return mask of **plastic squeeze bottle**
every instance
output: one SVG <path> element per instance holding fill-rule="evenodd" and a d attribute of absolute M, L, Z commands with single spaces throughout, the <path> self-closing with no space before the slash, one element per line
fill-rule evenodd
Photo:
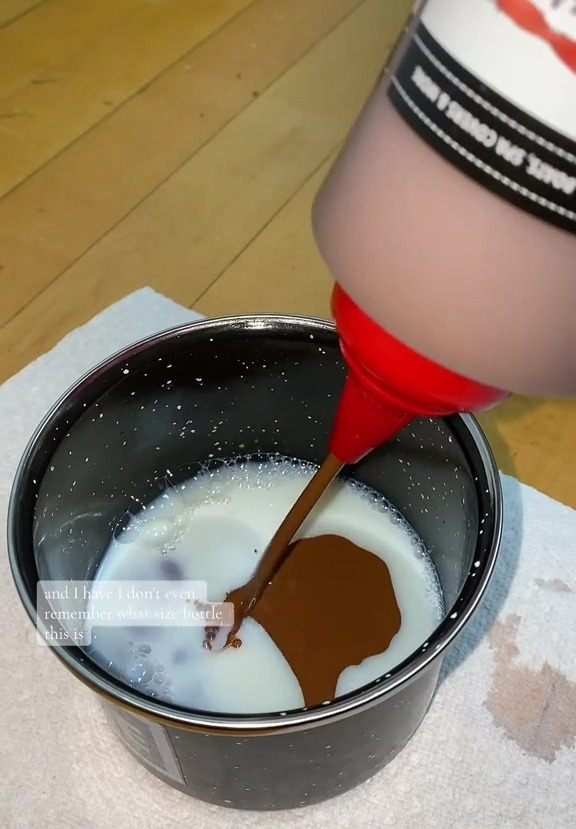
<path fill-rule="evenodd" d="M 333 300 L 334 316 L 351 372 L 332 440 L 334 453 L 352 456 L 391 436 L 414 416 L 486 409 L 505 397 L 505 391 L 542 396 L 570 395 L 576 391 L 576 5 L 568 0 L 431 0 L 418 4 L 392 57 L 315 200 L 313 222 L 317 245 L 337 283 Z M 355 446 L 345 444 L 342 421 L 364 423 L 365 439 L 358 433 Z"/>
<path fill-rule="evenodd" d="M 480 412 L 492 407 L 508 396 L 506 392 L 475 382 L 444 368 L 409 348 L 381 328 L 352 301 L 337 285 L 332 300 L 332 308 L 343 352 L 349 371 L 337 412 L 330 443 L 330 452 L 343 463 L 356 463 L 371 450 L 392 437 L 412 420 L 422 416 L 437 417 L 463 412 Z"/>

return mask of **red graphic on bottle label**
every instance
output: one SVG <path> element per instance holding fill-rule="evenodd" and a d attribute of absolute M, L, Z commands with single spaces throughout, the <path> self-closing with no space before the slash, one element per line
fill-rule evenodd
<path fill-rule="evenodd" d="M 576 43 L 574 39 L 552 28 L 543 11 L 528 0 L 497 0 L 498 7 L 518 25 L 525 30 L 547 42 L 571 71 L 576 73 Z M 550 12 L 553 13 L 567 2 L 565 0 L 549 0 Z M 571 3 L 570 14 L 576 16 L 576 4 L 571 0 L 567 1 Z"/>

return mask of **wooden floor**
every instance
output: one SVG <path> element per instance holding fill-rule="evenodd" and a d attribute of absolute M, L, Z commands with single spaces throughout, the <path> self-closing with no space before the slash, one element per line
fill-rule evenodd
<path fill-rule="evenodd" d="M 328 316 L 331 280 L 313 245 L 309 217 L 311 199 L 377 75 L 413 0 L 46 0 L 0 0 L 0 381 L 5 380 L 93 315 L 131 291 L 148 284 L 176 301 L 210 315 L 244 312 L 284 312 Z M 515 398 L 482 420 L 503 470 L 576 508 L 576 402 L 544 402 Z"/>

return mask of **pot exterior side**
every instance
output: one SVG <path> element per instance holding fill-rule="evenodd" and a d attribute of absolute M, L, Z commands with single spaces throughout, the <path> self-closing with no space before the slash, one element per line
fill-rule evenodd
<path fill-rule="evenodd" d="M 442 661 L 440 657 L 395 694 L 381 698 L 377 704 L 342 719 L 322 721 L 306 730 L 248 737 L 202 733 L 159 724 L 106 701 L 102 701 L 108 719 L 125 748 L 153 774 L 168 784 L 197 799 L 216 805 L 236 809 L 266 811 L 291 809 L 316 804 L 344 793 L 364 782 L 382 769 L 401 751 L 422 722 L 434 694 Z"/>

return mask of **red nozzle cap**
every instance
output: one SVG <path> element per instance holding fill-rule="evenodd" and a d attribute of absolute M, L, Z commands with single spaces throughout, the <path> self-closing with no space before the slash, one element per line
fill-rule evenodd
<path fill-rule="evenodd" d="M 507 392 L 483 385 L 454 373 L 412 350 L 381 328 L 357 306 L 337 285 L 332 295 L 332 309 L 344 356 L 349 368 L 349 373 L 337 413 L 330 444 L 330 451 L 344 463 L 355 463 L 376 447 L 392 437 L 411 421 L 421 417 L 437 417 L 466 412 L 478 412 L 491 408 L 507 396 Z"/>

